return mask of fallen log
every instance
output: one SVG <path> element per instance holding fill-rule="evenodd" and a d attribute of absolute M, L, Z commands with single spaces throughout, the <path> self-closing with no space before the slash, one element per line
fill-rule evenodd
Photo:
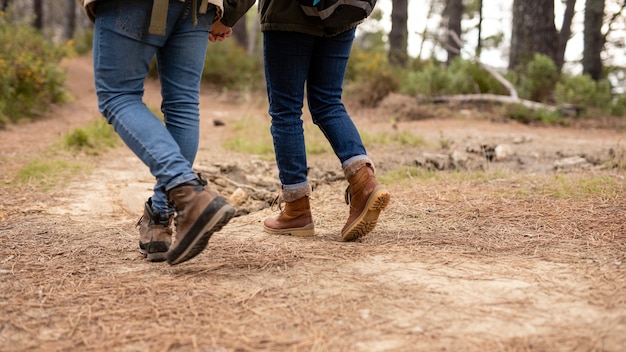
<path fill-rule="evenodd" d="M 421 101 L 438 104 L 439 103 L 457 103 L 480 102 L 495 102 L 509 104 L 520 104 L 527 108 L 534 110 L 538 110 L 543 109 L 551 112 L 559 110 L 558 107 L 537 102 L 508 96 L 492 94 L 467 94 L 461 95 L 442 96 L 427 98 Z"/>

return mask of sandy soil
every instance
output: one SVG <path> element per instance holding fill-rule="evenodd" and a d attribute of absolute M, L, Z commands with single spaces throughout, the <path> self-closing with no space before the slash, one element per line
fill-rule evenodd
<path fill-rule="evenodd" d="M 269 160 L 222 149 L 221 142 L 237 132 L 233 126 L 244 118 L 268 122 L 264 97 L 233 95 L 204 90 L 201 103 L 202 137 L 196 168 L 210 173 L 215 186 L 241 210 L 226 228 L 214 235 L 205 253 L 179 266 L 148 262 L 138 253 L 136 224 L 153 182 L 146 168 L 123 146 L 98 157 L 93 173 L 71 179 L 65 184 L 45 192 L 36 186 L 15 189 L 10 182 L 21 165 L 39 156 L 65 133 L 98 119 L 89 58 L 77 58 L 68 63 L 68 86 L 77 99 L 64 106 L 53 108 L 46 119 L 0 131 L 1 174 L 0 207 L 0 351 L 598 351 L 626 350 L 626 170 L 606 166 L 623 154 L 624 130 L 529 126 L 487 118 L 477 109 L 456 109 L 446 118 L 390 122 L 398 113 L 388 101 L 386 110 L 353 110 L 354 119 L 362 131 L 411 131 L 429 141 L 421 146 L 373 145 L 368 149 L 381 174 L 419 161 L 424 168 L 441 169 L 442 179 L 416 178 L 411 182 L 388 185 L 394 199 L 374 231 L 357 243 L 343 243 L 338 234 L 348 213 L 342 197 L 346 185 L 331 154 L 311 157 L 311 174 L 316 183 L 312 201 L 317 236 L 307 239 L 265 235 L 260 229 L 263 218 L 277 214 L 266 205 L 277 187 L 275 165 Z M 151 107 L 159 107 L 158 84 L 149 81 L 145 101 Z M 499 146 L 500 153 L 487 163 L 484 153 Z M 570 185 L 584 189 L 558 194 Z M 225 121 L 225 126 L 213 126 L 214 119 Z"/>

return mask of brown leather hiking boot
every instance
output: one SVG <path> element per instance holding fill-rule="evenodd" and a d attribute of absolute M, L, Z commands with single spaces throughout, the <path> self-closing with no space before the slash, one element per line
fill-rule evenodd
<path fill-rule="evenodd" d="M 341 231 L 342 238 L 346 241 L 352 241 L 364 236 L 373 230 L 377 223 L 380 212 L 385 209 L 391 199 L 390 193 L 381 185 L 376 181 L 373 168 L 367 164 L 359 169 L 354 176 L 349 178 L 349 185 L 346 191 L 346 203 L 350 205 L 349 219 Z"/>
<path fill-rule="evenodd" d="M 144 213 L 135 226 L 139 229 L 140 236 L 139 243 L 140 252 L 151 262 L 160 262 L 166 260 L 168 250 L 171 244 L 172 232 L 170 225 L 173 218 L 154 211 L 152 208 L 152 201 L 151 198 L 145 203 L 144 209 Z"/>
<path fill-rule="evenodd" d="M 290 235 L 300 237 L 308 237 L 314 235 L 314 227 L 308 195 L 291 202 L 285 202 L 285 209 L 281 208 L 281 212 L 279 216 L 275 218 L 267 218 L 264 222 L 264 231 L 269 234 L 286 235 Z M 279 202 L 279 208 L 281 203 Z"/>
<path fill-rule="evenodd" d="M 177 213 L 175 223 L 177 235 L 174 246 L 167 254 L 168 264 L 175 265 L 193 258 L 205 249 L 212 234 L 218 231 L 229 222 L 234 215 L 235 211 L 224 198 L 206 186 L 207 182 L 202 175 L 198 174 L 198 179 L 183 184 L 174 188 L 168 192 L 168 197 L 174 204 Z"/>

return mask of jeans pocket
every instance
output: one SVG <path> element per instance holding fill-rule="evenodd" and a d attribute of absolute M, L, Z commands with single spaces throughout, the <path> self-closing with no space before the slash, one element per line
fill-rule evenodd
<path fill-rule="evenodd" d="M 214 21 L 216 12 L 216 8 L 214 4 L 209 4 L 207 10 L 208 11 L 204 14 L 199 14 L 198 17 L 198 24 L 199 24 L 208 32 L 211 28 Z"/>
<path fill-rule="evenodd" d="M 152 10 L 152 1 L 146 0 L 117 0 L 116 13 L 116 27 L 132 36 L 136 38 L 142 38 L 148 35 Z"/>

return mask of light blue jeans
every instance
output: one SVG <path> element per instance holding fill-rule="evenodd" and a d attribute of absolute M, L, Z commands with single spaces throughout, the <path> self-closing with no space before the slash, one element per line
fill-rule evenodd
<path fill-rule="evenodd" d="M 353 162 L 369 160 L 358 130 L 346 110 L 342 98 L 344 77 L 355 33 L 353 29 L 332 37 L 320 37 L 295 32 L 281 31 L 264 31 L 264 60 L 271 126 L 271 131 L 284 199 L 288 201 L 296 199 L 310 187 L 306 176 L 308 171 L 303 125 L 301 117 L 306 85 L 308 106 L 313 121 L 322 131 L 345 170 Z"/>
<path fill-rule="evenodd" d="M 100 111 L 126 144 L 149 168 L 156 180 L 152 202 L 154 210 L 170 216 L 174 211 L 168 204 L 166 192 L 183 183 L 196 178 L 192 166 L 197 152 L 199 137 L 199 90 L 210 29 L 215 15 L 215 7 L 211 4 L 206 14 L 199 15 L 197 26 L 192 26 L 191 2 L 170 1 L 166 32 L 164 36 L 148 34 L 153 0 L 109 0 L 96 2 L 93 51 L 95 83 Z M 143 104 L 144 82 L 152 60 L 155 55 L 161 84 L 163 123 Z"/>

